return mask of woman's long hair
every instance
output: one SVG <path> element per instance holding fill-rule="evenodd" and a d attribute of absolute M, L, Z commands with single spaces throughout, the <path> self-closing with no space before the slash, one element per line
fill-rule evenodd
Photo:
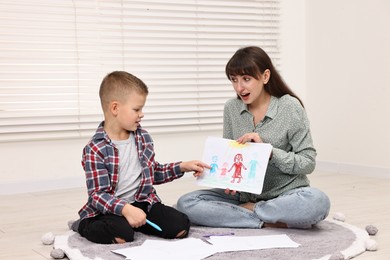
<path fill-rule="evenodd" d="M 288 94 L 298 99 L 303 107 L 302 102 L 296 94 L 289 88 L 273 65 L 271 59 L 265 51 L 259 47 L 255 46 L 247 46 L 249 47 L 240 48 L 231 58 L 228 62 L 225 68 L 225 72 L 228 79 L 232 76 L 244 75 L 248 75 L 253 77 L 259 80 L 260 75 L 263 74 L 266 69 L 270 70 L 270 78 L 268 82 L 264 86 L 264 90 L 273 96 L 280 97 L 286 94 Z"/>

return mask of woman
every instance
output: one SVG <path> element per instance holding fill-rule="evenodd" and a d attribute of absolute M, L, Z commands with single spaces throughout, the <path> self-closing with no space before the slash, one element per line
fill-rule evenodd
<path fill-rule="evenodd" d="M 262 193 L 258 195 L 250 193 L 219 189 L 200 190 L 189 193 L 179 198 L 177 205 L 178 210 L 188 215 L 192 223 L 200 225 L 217 227 L 256 228 L 268 227 L 309 228 L 327 217 L 330 207 L 330 201 L 326 194 L 315 188 L 310 187 L 307 175 L 314 171 L 315 165 L 316 151 L 313 145 L 307 116 L 301 101 L 284 82 L 274 67 L 268 55 L 260 47 L 250 46 L 238 50 L 227 63 L 225 71 L 227 77 L 231 82 L 238 97 L 227 101 L 224 108 L 223 138 L 232 139 L 243 144 L 247 142 L 270 143 L 273 147 L 266 173 Z"/>

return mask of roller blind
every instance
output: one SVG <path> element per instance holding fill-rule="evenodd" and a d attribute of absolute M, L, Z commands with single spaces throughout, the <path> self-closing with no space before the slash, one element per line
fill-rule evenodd
<path fill-rule="evenodd" d="M 218 130 L 222 128 L 223 105 L 228 98 L 235 96 L 230 83 L 224 75 L 224 68 L 227 61 L 240 46 L 257 45 L 265 49 L 278 65 L 279 59 L 278 41 L 279 23 L 279 1 L 231 0 L 167 0 L 133 1 L 49 0 L 9 1 L 1 0 L 0 8 L 0 142 L 23 140 L 69 138 L 91 136 L 99 123 L 103 119 L 98 94 L 100 82 L 107 73 L 116 70 L 125 70 L 139 77 L 148 85 L 150 93 L 144 109 L 145 115 L 142 125 L 152 133 Z"/>

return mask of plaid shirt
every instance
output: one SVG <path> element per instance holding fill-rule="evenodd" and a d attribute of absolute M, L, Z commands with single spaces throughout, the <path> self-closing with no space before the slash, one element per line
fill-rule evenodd
<path fill-rule="evenodd" d="M 88 193 L 88 202 L 80 209 L 79 214 L 81 219 L 93 217 L 99 214 L 111 214 L 122 215 L 121 212 L 124 206 L 127 202 L 119 197 L 114 196 L 118 182 L 119 170 L 119 157 L 118 150 L 104 130 L 104 121 L 99 126 L 91 141 L 86 145 L 83 151 L 82 162 L 86 177 L 86 182 Z M 153 140 L 147 131 L 139 127 L 134 134 L 139 159 L 143 170 L 140 184 L 135 195 L 135 200 L 139 202 L 147 202 L 151 205 L 157 202 L 161 202 L 152 184 L 161 184 L 182 177 L 184 173 L 180 171 L 179 162 L 166 164 L 160 164 L 154 160 L 155 155 L 154 151 Z"/>

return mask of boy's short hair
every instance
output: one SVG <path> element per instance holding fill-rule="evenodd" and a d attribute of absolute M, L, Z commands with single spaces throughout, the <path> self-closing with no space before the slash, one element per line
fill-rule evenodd
<path fill-rule="evenodd" d="M 105 76 L 101 83 L 100 87 L 99 94 L 100 99 L 103 110 L 106 108 L 109 103 L 115 100 L 121 101 L 129 94 L 133 91 L 135 91 L 140 94 L 148 95 L 148 88 L 144 82 L 135 76 L 127 72 L 123 71 L 114 71 Z"/>

